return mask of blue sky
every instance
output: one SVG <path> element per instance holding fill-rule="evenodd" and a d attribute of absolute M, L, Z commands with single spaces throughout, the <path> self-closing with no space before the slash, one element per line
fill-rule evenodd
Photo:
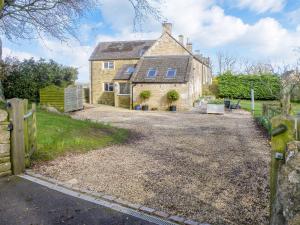
<path fill-rule="evenodd" d="M 266 62 L 278 65 L 295 63 L 298 57 L 295 50 L 300 44 L 300 1 L 295 0 L 181 0 L 162 0 L 160 7 L 163 17 L 173 24 L 173 33 L 176 38 L 180 33 L 193 42 L 194 50 L 200 50 L 202 54 L 215 59 L 216 53 L 221 51 L 236 57 L 256 62 Z M 101 6 L 96 8 L 78 23 L 78 40 L 71 39 L 67 42 L 63 42 L 47 37 L 41 40 L 9 42 L 3 38 L 4 56 L 14 56 L 21 59 L 30 57 L 52 59 L 62 64 L 74 66 L 79 68 L 79 82 L 88 82 L 89 76 L 89 66 L 88 59 L 96 44 L 102 41 L 148 39 L 154 39 L 159 37 L 161 33 L 161 22 L 148 18 L 143 25 L 143 31 L 133 32 L 133 11 L 128 0 L 101 0 Z"/>

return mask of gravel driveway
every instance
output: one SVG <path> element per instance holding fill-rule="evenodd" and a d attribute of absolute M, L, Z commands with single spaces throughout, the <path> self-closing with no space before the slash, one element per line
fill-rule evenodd
<path fill-rule="evenodd" d="M 126 128 L 132 130 L 132 138 L 128 143 L 118 146 L 113 146 L 84 154 L 62 157 L 44 165 L 39 165 L 34 169 L 41 174 L 63 181 L 78 180 L 77 186 L 113 195 L 134 203 L 139 203 L 156 209 L 183 216 L 202 222 L 208 222 L 212 224 L 234 224 L 238 225 L 247 224 L 251 225 L 268 224 L 269 205 L 269 195 L 268 178 L 270 154 L 270 148 L 267 140 L 256 126 L 249 113 L 242 111 L 221 115 L 203 115 L 196 112 L 141 112 L 131 111 L 104 106 L 100 106 L 75 113 L 73 117 L 83 119 L 89 119 L 110 123 L 115 126 Z"/>

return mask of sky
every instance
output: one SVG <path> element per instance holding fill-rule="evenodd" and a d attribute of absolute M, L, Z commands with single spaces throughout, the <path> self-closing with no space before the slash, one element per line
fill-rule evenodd
<path fill-rule="evenodd" d="M 163 0 L 159 6 L 163 20 L 173 23 L 173 34 L 176 38 L 181 33 L 192 42 L 194 50 L 198 50 L 205 56 L 215 59 L 217 52 L 223 52 L 230 55 L 256 62 L 262 62 L 278 64 L 294 64 L 298 57 L 297 47 L 300 47 L 300 0 Z M 3 37 L 3 56 L 12 56 L 21 59 L 32 57 L 36 59 L 42 58 L 54 60 L 61 64 L 77 67 L 79 71 L 79 82 L 89 83 L 89 57 L 97 44 L 102 41 L 157 39 L 162 33 L 161 22 L 152 18 L 146 18 L 141 30 L 135 31 L 133 24 L 134 12 L 128 0 L 100 0 L 101 4 L 92 12 L 88 12 L 86 16 L 78 22 L 77 40 L 73 39 L 64 42 L 48 37 L 39 40 L 21 41 L 9 41 Z"/>

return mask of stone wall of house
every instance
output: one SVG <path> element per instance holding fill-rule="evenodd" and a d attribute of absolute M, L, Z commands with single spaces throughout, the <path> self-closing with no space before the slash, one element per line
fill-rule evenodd
<path fill-rule="evenodd" d="M 155 42 L 151 48 L 145 53 L 145 56 L 149 56 L 166 55 L 189 55 L 189 53 L 180 45 L 172 38 L 166 33 L 164 33 L 160 39 Z"/>
<path fill-rule="evenodd" d="M 107 82 L 113 83 L 114 81 L 113 80 L 116 74 L 119 70 L 125 64 L 134 64 L 138 62 L 138 60 L 112 60 L 110 61 L 114 61 L 115 67 L 114 69 L 103 69 L 103 62 L 105 61 L 92 61 L 90 67 L 91 65 L 90 71 L 91 69 L 91 103 L 94 104 L 98 104 L 98 103 L 102 104 L 115 105 L 114 94 L 113 92 L 105 92 L 104 89 L 104 83 Z"/>
<path fill-rule="evenodd" d="M 285 157 L 285 163 L 280 167 L 278 175 L 277 190 L 274 202 L 272 206 L 272 212 L 271 225 L 300 225 L 300 141 L 295 141 L 291 142 L 287 145 L 287 149 Z"/>
<path fill-rule="evenodd" d="M 151 91 L 151 95 L 150 99 L 146 102 L 149 106 L 149 109 L 156 108 L 159 110 L 167 110 L 169 106 L 169 103 L 166 95 L 168 91 L 173 90 L 177 90 L 180 95 L 180 99 L 176 102 L 173 104 L 176 105 L 178 110 L 186 110 L 191 108 L 193 104 L 192 99 L 193 98 L 189 98 L 190 94 L 190 90 L 188 82 L 184 84 L 137 84 L 133 89 L 133 102 L 138 104 L 142 103 L 141 99 L 140 99 L 139 95 L 142 91 L 147 90 Z"/>
<path fill-rule="evenodd" d="M 3 110 L 0 109 L 0 177 L 8 175 L 11 175 L 12 171 L 11 171 L 10 152 L 10 133 L 7 129 L 8 124 L 9 124 L 7 120 L 8 116 L 7 112 Z"/>

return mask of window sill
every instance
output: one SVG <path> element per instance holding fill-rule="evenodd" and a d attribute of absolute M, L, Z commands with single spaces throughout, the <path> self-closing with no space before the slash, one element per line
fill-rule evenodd
<path fill-rule="evenodd" d="M 130 94 L 118 94 L 118 96 L 130 96 Z"/>
<path fill-rule="evenodd" d="M 103 92 L 114 93 L 114 91 L 113 91 L 105 91 Z"/>

